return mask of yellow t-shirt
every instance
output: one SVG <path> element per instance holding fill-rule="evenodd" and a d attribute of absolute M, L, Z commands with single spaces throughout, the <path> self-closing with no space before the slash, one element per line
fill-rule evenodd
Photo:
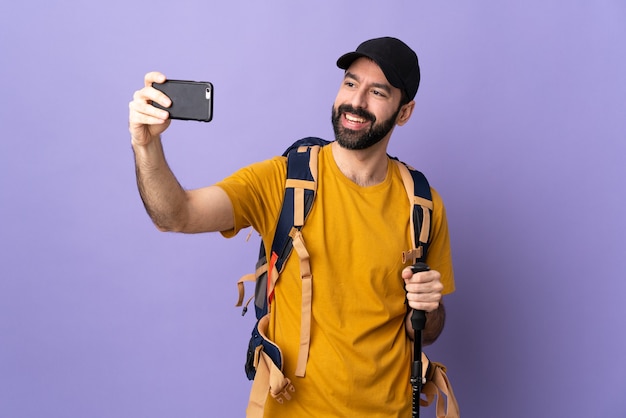
<path fill-rule="evenodd" d="M 265 417 L 406 417 L 410 415 L 411 403 L 410 366 L 412 358 L 412 345 L 405 332 L 405 292 L 401 272 L 406 265 L 402 263 L 402 251 L 410 249 L 409 204 L 399 171 L 393 162 L 389 161 L 386 179 L 376 186 L 360 187 L 344 176 L 335 163 L 331 148 L 327 146 L 320 151 L 317 195 L 311 212 L 302 230 L 303 237 L 311 258 L 313 294 L 310 351 L 304 378 L 294 377 L 300 338 L 301 286 L 298 257 L 294 250 L 277 283 L 271 309 L 269 336 L 281 349 L 284 357 L 283 373 L 294 383 L 296 390 L 291 401 L 280 404 L 269 397 L 265 409 Z M 279 157 L 246 167 L 218 184 L 227 192 L 234 206 L 235 228 L 222 234 L 233 237 L 242 227 L 253 226 L 261 235 L 268 249 L 272 246 L 273 232 L 280 210 L 286 175 L 285 157 Z M 441 273 L 445 294 L 455 290 L 445 210 L 439 195 L 433 190 L 434 211 L 432 219 L 431 242 L 427 258 L 428 265 Z"/>

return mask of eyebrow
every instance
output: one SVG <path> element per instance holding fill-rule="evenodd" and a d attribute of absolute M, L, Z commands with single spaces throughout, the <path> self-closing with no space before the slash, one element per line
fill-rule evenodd
<path fill-rule="evenodd" d="M 383 83 L 372 83 L 371 85 L 376 88 L 382 89 L 383 90 L 389 94 L 391 93 L 391 89 L 389 84 Z M 346 71 L 345 74 L 344 79 L 349 78 L 353 79 L 358 82 L 361 82 L 360 78 L 355 74 L 348 71 Z"/>

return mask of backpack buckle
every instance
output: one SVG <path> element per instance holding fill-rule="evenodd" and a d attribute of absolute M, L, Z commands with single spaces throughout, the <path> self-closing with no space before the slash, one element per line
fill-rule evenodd
<path fill-rule="evenodd" d="M 285 386 L 283 388 L 280 392 L 276 393 L 270 392 L 274 398 L 279 404 L 283 404 L 286 400 L 287 401 L 291 400 L 291 394 L 289 393 L 293 393 L 295 392 L 295 388 L 291 382 L 288 378 L 285 378 L 286 382 Z"/>
<path fill-rule="evenodd" d="M 421 245 L 417 248 L 413 248 L 402 252 L 402 260 L 403 264 L 405 264 L 410 261 L 413 263 L 416 260 L 420 259 L 423 257 L 424 253 L 423 249 L 424 249 L 422 245 Z"/>

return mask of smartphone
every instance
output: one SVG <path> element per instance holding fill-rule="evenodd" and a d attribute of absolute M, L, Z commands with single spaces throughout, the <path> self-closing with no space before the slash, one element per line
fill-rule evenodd
<path fill-rule="evenodd" d="M 171 99 L 172 104 L 169 108 L 165 108 L 154 102 L 154 106 L 168 111 L 170 115 L 170 119 L 189 120 L 208 122 L 212 121 L 213 113 L 213 85 L 209 82 L 203 82 L 179 80 L 168 80 L 163 83 L 153 83 L 152 86 L 166 94 Z"/>

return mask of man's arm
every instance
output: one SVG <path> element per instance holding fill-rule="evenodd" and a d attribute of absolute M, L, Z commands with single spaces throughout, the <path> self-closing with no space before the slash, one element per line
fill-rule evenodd
<path fill-rule="evenodd" d="M 231 203 L 227 195 L 221 188 L 213 186 L 187 191 L 183 189 L 166 162 L 160 137 L 170 124 L 169 114 L 165 111 L 152 106 L 152 102 L 157 102 L 167 108 L 172 103 L 167 96 L 152 87 L 152 82 L 165 82 L 165 75 L 158 73 L 148 73 L 144 80 L 144 87 L 136 92 L 129 106 L 129 127 L 135 159 L 138 189 L 147 211 L 155 224 L 160 230 L 192 233 L 228 230 L 232 228 L 234 223 Z"/>
<path fill-rule="evenodd" d="M 426 320 L 425 327 L 422 333 L 423 343 L 425 346 L 434 343 L 440 335 L 444 329 L 446 313 L 443 301 L 440 301 L 438 308 L 435 310 L 430 312 L 426 312 Z M 406 320 L 406 331 L 409 338 L 413 341 L 415 336 L 411 321 L 413 310 L 411 309 L 407 315 Z"/>

